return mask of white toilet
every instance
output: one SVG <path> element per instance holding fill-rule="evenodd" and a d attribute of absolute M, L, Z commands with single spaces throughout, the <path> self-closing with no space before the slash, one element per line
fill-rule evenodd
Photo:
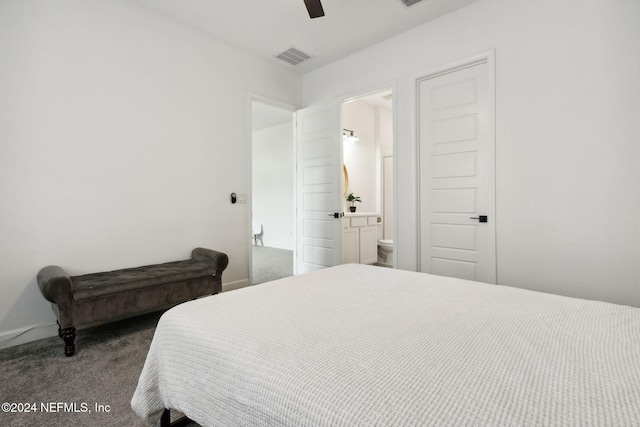
<path fill-rule="evenodd" d="M 393 267 L 393 240 L 382 239 L 377 241 L 378 247 L 378 265 L 388 267 Z"/>

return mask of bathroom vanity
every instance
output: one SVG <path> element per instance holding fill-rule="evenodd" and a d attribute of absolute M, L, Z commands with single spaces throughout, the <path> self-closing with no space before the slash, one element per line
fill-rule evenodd
<path fill-rule="evenodd" d="M 342 231 L 342 263 L 373 264 L 377 262 L 377 220 L 378 214 L 369 212 L 357 213 L 346 213 L 342 219 L 343 230 Z"/>

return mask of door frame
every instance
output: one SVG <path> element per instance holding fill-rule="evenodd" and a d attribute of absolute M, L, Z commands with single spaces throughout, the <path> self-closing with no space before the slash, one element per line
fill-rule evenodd
<path fill-rule="evenodd" d="M 398 109 L 397 94 L 397 80 L 392 80 L 385 83 L 370 86 L 366 89 L 361 89 L 342 96 L 339 98 L 341 109 L 344 103 L 356 100 L 363 97 L 387 90 L 391 90 L 393 97 L 392 108 L 393 142 L 393 237 L 394 235 L 393 244 L 393 268 L 398 268 L 398 181 L 398 118 L 397 113 Z M 340 124 L 341 129 L 344 127 L 342 121 Z M 381 176 L 382 172 L 381 169 L 379 175 Z M 341 150 L 343 150 L 342 143 L 341 144 Z M 380 164 L 378 168 L 382 167 Z"/>
<path fill-rule="evenodd" d="M 420 85 L 422 81 L 474 66 L 485 62 L 487 66 L 488 90 L 488 101 L 491 117 L 489 135 L 491 148 L 490 158 L 492 162 L 490 170 L 491 184 L 490 191 L 492 202 L 494 220 L 495 262 L 495 272 L 496 284 L 498 284 L 497 229 L 496 194 L 496 146 L 496 95 L 495 72 L 495 49 L 491 49 L 481 53 L 462 59 L 434 69 L 420 76 L 415 79 L 415 123 L 416 165 L 416 197 L 417 205 L 416 228 L 417 232 L 416 247 L 417 261 L 416 271 L 421 271 L 422 250 L 421 239 L 422 233 L 420 208 L 421 204 L 420 131 L 420 99 L 419 95 Z"/>
<path fill-rule="evenodd" d="M 253 155 L 253 132 L 252 125 L 253 113 L 252 102 L 258 102 L 292 112 L 292 116 L 300 108 L 294 105 L 261 95 L 252 92 L 248 92 L 247 101 L 247 134 L 246 138 L 247 144 L 247 200 L 246 213 L 247 221 L 245 229 L 248 230 L 246 238 L 248 253 L 248 286 L 251 286 L 253 281 L 253 262 L 252 249 L 253 225 L 252 221 L 253 203 L 253 190 L 252 186 L 253 170 L 252 153 Z M 294 161 L 291 172 L 293 176 L 294 188 L 296 184 L 296 173 L 295 166 L 296 153 L 295 130 L 295 119 L 292 125 L 293 141 L 293 157 Z M 294 198 L 292 201 L 292 208 L 294 211 L 294 222 L 293 226 L 295 227 L 295 219 L 296 195 L 294 190 Z M 293 255 L 295 260 L 296 254 L 296 236 L 294 232 L 294 244 Z M 295 274 L 295 262 L 294 263 L 294 276 Z"/>

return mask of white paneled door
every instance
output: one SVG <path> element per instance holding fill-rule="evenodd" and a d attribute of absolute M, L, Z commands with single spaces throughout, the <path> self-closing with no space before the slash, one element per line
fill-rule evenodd
<path fill-rule="evenodd" d="M 418 80 L 419 171 L 420 181 L 420 255 L 421 271 L 441 275 L 492 283 L 496 283 L 494 136 L 493 77 L 492 54 L 476 62 Z"/>
<path fill-rule="evenodd" d="M 299 110 L 296 114 L 296 145 L 297 149 L 296 190 L 297 207 L 296 218 L 297 229 L 296 249 L 296 275 L 322 268 L 341 264 L 341 220 L 343 203 L 341 190 L 342 162 L 340 122 L 340 106 L 338 101 Z"/>

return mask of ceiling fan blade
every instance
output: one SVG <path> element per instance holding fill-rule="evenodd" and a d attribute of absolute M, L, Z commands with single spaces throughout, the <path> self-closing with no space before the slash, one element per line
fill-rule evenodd
<path fill-rule="evenodd" d="M 304 0 L 307 9 L 311 19 L 324 16 L 325 14 L 320 0 Z"/>

